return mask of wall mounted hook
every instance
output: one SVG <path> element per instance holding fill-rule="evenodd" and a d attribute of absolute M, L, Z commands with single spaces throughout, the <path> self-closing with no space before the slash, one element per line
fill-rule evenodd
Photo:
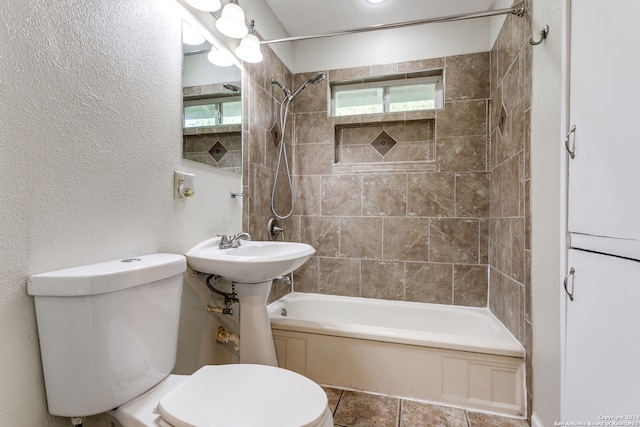
<path fill-rule="evenodd" d="M 540 40 L 536 41 L 533 40 L 533 36 L 532 35 L 529 39 L 529 43 L 532 45 L 538 45 L 544 41 L 547 37 L 549 33 L 549 26 L 545 25 L 540 32 Z"/>

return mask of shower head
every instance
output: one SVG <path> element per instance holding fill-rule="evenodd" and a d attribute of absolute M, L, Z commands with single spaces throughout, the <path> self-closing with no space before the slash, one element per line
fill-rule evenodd
<path fill-rule="evenodd" d="M 326 77 L 324 73 L 317 73 L 308 80 L 308 82 L 312 84 L 316 84 L 325 79 L 325 77 Z"/>
<path fill-rule="evenodd" d="M 291 101 L 294 98 L 303 90 L 310 84 L 316 84 L 320 82 L 326 78 L 324 77 L 326 77 L 324 73 L 317 73 L 310 78 L 306 81 L 300 86 L 296 90 L 290 97 Z"/>

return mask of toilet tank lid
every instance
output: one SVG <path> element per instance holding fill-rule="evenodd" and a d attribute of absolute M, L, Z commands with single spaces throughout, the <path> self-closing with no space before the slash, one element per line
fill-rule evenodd
<path fill-rule="evenodd" d="M 41 296 L 76 296 L 93 295 L 112 292 L 145 284 L 182 274 L 186 269 L 186 258 L 182 255 L 162 253 L 158 253 L 71 268 L 33 275 L 28 279 L 27 288 L 28 295 Z"/>

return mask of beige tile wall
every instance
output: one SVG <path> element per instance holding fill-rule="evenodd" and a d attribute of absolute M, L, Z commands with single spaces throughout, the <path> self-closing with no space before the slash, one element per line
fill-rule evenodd
<path fill-rule="evenodd" d="M 309 87 L 294 101 L 295 121 L 295 165 L 297 206 L 292 227 L 300 232 L 292 238 L 314 245 L 317 255 L 294 274 L 295 289 L 300 291 L 435 303 L 486 306 L 488 281 L 489 179 L 487 171 L 487 147 L 489 80 L 489 52 L 378 66 L 325 71 L 329 81 L 444 69 L 445 105 L 444 110 L 403 114 L 384 114 L 352 118 L 330 118 L 327 112 L 329 91 L 327 81 Z M 399 142 L 383 157 L 369 146 L 382 129 Z M 344 166 L 371 162 L 404 162 L 403 166 L 397 169 L 373 166 L 366 170 Z M 295 88 L 314 73 L 293 76 Z M 335 165 L 336 149 L 341 163 Z"/>
<path fill-rule="evenodd" d="M 268 46 L 263 46 L 264 61 L 257 64 L 244 64 L 243 79 L 243 189 L 250 197 L 242 199 L 239 203 L 243 203 L 243 230 L 249 232 L 254 240 L 267 240 L 267 222 L 272 216 L 270 202 L 278 156 L 278 144 L 272 133 L 275 129 L 280 136 L 280 130 L 277 124 L 283 92 L 276 86 L 272 88 L 271 81 L 272 77 L 288 88 L 292 87 L 292 74 Z M 276 204 L 279 212 L 288 212 L 290 195 L 285 175 L 281 173 L 278 182 Z M 293 156 L 292 144 L 293 126 L 293 114 L 291 113 L 287 121 L 285 144 L 290 160 Z M 285 230 L 286 241 L 298 236 L 298 231 L 292 227 L 293 220 L 280 220 L 280 224 Z M 276 299 L 290 291 L 290 287 L 283 283 L 274 283 L 270 300 Z"/>
<path fill-rule="evenodd" d="M 531 45 L 527 42 L 530 34 L 530 11 L 522 19 L 511 15 L 507 18 L 491 51 L 491 78 L 489 176 L 490 182 L 489 259 L 490 269 L 489 308 L 523 344 L 527 352 L 527 388 L 530 413 L 532 396 L 531 381 L 531 318 L 530 261 L 531 257 L 530 234 L 530 145 L 529 130 L 531 103 Z M 528 0 L 526 10 L 531 11 L 532 1 Z"/>
<path fill-rule="evenodd" d="M 287 125 L 287 146 L 291 157 L 295 156 L 296 210 L 293 219 L 284 221 L 286 239 L 309 241 L 319 251 L 315 260 L 298 277 L 299 289 L 321 291 L 329 287 L 351 289 L 350 294 L 361 295 L 362 261 L 404 263 L 403 287 L 407 285 L 412 263 L 427 263 L 449 272 L 427 287 L 450 288 L 449 300 L 463 300 L 472 305 L 486 305 L 486 297 L 477 298 L 488 281 L 480 279 L 474 298 L 465 298 L 456 289 L 471 291 L 471 285 L 462 286 L 460 272 L 490 264 L 496 286 L 507 287 L 508 299 L 520 301 L 512 309 L 500 308 L 497 296 L 490 305 L 520 339 L 525 329 L 517 314 L 525 314 L 524 288 L 527 276 L 529 234 L 526 213 L 529 186 L 528 153 L 529 74 L 530 50 L 527 46 L 528 20 L 509 16 L 491 52 L 368 67 L 328 70 L 328 80 L 337 80 L 439 69 L 444 69 L 446 102 L 443 110 L 435 112 L 371 116 L 366 121 L 379 123 L 374 126 L 349 127 L 349 132 L 373 138 L 379 128 L 400 128 L 403 121 L 427 119 L 430 124 L 421 130 L 428 136 L 419 139 L 435 141 L 435 169 L 425 171 L 335 173 L 336 123 L 327 114 L 328 81 L 308 86 L 295 101 Z M 257 238 L 266 238 L 266 222 L 270 216 L 269 202 L 277 155 L 277 146 L 271 135 L 282 97 L 280 90 L 271 86 L 270 77 L 275 78 L 290 88 L 295 88 L 314 73 L 293 76 L 272 51 L 266 48 L 266 61 L 246 67 L 243 84 L 250 89 L 245 99 L 244 118 L 245 149 L 243 176 L 244 190 L 253 196 L 244 203 L 244 226 Z M 356 284 L 320 284 L 318 276 L 331 259 L 354 261 L 340 265 L 357 265 Z M 289 194 L 281 176 L 282 187 L 276 205 L 287 211 Z M 503 132 L 497 130 L 502 110 L 506 113 Z M 429 295 L 429 291 L 412 289 L 407 295 Z M 351 119 L 360 124 L 361 118 Z"/>

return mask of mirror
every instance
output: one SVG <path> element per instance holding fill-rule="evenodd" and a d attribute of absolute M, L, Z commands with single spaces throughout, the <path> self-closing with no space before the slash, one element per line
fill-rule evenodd
<path fill-rule="evenodd" d="M 242 164 L 242 102 L 241 71 L 235 64 L 225 67 L 215 65 L 208 60 L 207 56 L 211 49 L 211 44 L 202 37 L 198 40 L 198 35 L 188 23 L 183 21 L 183 158 L 241 174 Z"/>

